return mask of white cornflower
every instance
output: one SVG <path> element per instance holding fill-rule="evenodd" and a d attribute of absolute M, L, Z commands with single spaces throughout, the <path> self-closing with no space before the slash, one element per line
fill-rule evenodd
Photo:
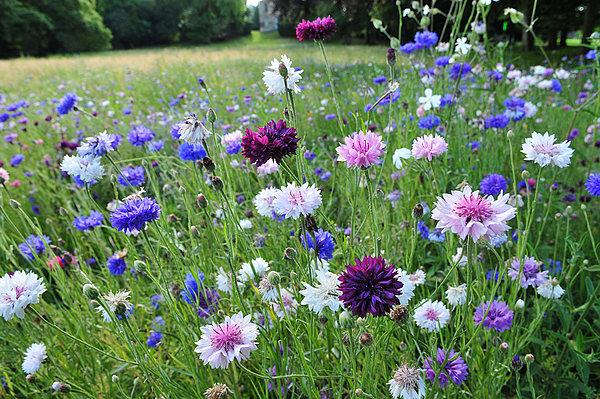
<path fill-rule="evenodd" d="M 427 111 L 433 108 L 437 108 L 440 106 L 441 102 L 441 95 L 435 95 L 433 94 L 431 89 L 427 88 L 426 90 L 425 88 L 424 96 L 420 97 L 419 97 L 418 101 L 421 105 L 425 111 Z"/>
<path fill-rule="evenodd" d="M 414 319 L 417 325 L 422 328 L 426 329 L 430 332 L 438 331 L 446 325 L 450 318 L 450 312 L 441 301 L 433 301 L 427 300 L 415 310 Z"/>
<path fill-rule="evenodd" d="M 452 259 L 453 263 L 457 264 L 458 266 L 463 267 L 467 265 L 468 260 L 466 254 L 463 253 L 463 249 L 462 247 L 458 247 L 455 255 L 453 255 Z"/>
<path fill-rule="evenodd" d="M 436 51 L 439 52 L 444 52 L 448 51 L 449 47 L 449 43 L 447 42 L 439 42 L 437 46 L 436 47 Z"/>
<path fill-rule="evenodd" d="M 525 304 L 523 300 L 522 299 L 518 299 L 515 303 L 515 307 L 518 309 L 522 309 L 523 308 Z"/>
<path fill-rule="evenodd" d="M 247 281 L 258 279 L 264 276 L 268 272 L 270 268 L 268 262 L 260 257 L 253 260 L 249 263 L 243 263 L 240 270 L 238 271 L 237 280 L 239 286 L 243 286 Z"/>
<path fill-rule="evenodd" d="M 400 305 L 404 305 L 404 306 L 408 305 L 409 301 L 414 297 L 414 293 L 415 285 L 406 271 L 402 269 L 398 268 L 396 275 L 397 280 L 403 284 L 401 291 L 401 295 L 397 296 Z"/>
<path fill-rule="evenodd" d="M 111 313 L 116 313 L 117 311 L 121 314 L 117 314 L 117 318 L 121 318 L 127 316 L 125 315 L 133 311 L 133 306 L 129 300 L 130 291 L 122 290 L 115 293 L 109 292 L 103 296 L 104 302 L 105 300 L 107 306 L 110 313 L 101 305 L 96 306 L 96 310 L 101 313 L 105 322 L 109 322 L 113 321 Z"/>
<path fill-rule="evenodd" d="M 221 137 L 221 144 L 226 148 L 230 146 L 235 145 L 240 143 L 243 137 L 243 133 L 239 130 L 238 130 L 233 131 L 233 132 L 225 134 Z"/>
<path fill-rule="evenodd" d="M 392 157 L 392 160 L 394 165 L 397 169 L 401 169 L 402 167 L 402 160 L 411 158 L 412 156 L 411 150 L 406 148 L 398 148 L 400 149 L 396 149 Z"/>
<path fill-rule="evenodd" d="M 281 191 L 275 188 L 265 188 L 258 193 L 254 198 L 253 202 L 259 214 L 263 216 L 271 218 L 276 215 L 275 211 L 274 204 L 275 199 L 279 196 Z"/>
<path fill-rule="evenodd" d="M 555 73 L 556 78 L 562 80 L 569 79 L 570 77 L 570 73 L 567 71 L 563 69 L 558 69 Z"/>
<path fill-rule="evenodd" d="M 232 281 L 230 273 L 225 272 L 225 271 L 222 266 L 221 268 L 220 266 L 216 279 L 217 287 L 220 291 L 228 293 L 232 293 Z"/>
<path fill-rule="evenodd" d="M 471 28 L 473 32 L 480 35 L 485 33 L 486 29 L 486 25 L 485 23 L 481 21 L 479 21 L 471 23 Z"/>
<path fill-rule="evenodd" d="M 428 15 L 430 13 L 431 9 L 428 5 L 425 5 L 422 10 L 422 14 L 424 15 Z"/>
<path fill-rule="evenodd" d="M 196 144 L 201 144 L 203 140 L 209 137 L 211 133 L 202 123 L 195 114 L 190 114 L 184 121 L 178 124 L 179 129 L 180 139 L 189 143 Z"/>
<path fill-rule="evenodd" d="M 406 364 L 404 364 L 397 369 L 394 374 L 392 379 L 388 381 L 389 389 L 390 393 L 394 399 L 402 398 L 403 399 L 419 399 L 425 397 L 425 384 L 421 374 L 421 370 L 411 367 Z"/>
<path fill-rule="evenodd" d="M 297 93 L 301 91 L 297 83 L 300 82 L 302 70 L 297 71 L 291 67 L 291 60 L 285 55 L 281 55 L 281 61 L 274 58 L 270 65 L 263 73 L 263 81 L 267 87 L 268 93 L 274 95 L 284 93 L 286 84 L 287 81 L 287 88 Z M 288 75 L 285 81 L 281 73 L 281 72 Z"/>
<path fill-rule="evenodd" d="M 12 275 L 6 274 L 0 278 L 0 314 L 6 321 L 11 320 L 15 315 L 19 318 L 24 318 L 24 310 L 28 305 L 38 303 L 40 297 L 46 290 L 45 286 L 42 279 L 32 272 L 16 271 Z"/>
<path fill-rule="evenodd" d="M 538 109 L 537 106 L 530 102 L 525 102 L 524 109 L 526 118 L 530 118 L 534 116 L 537 112 Z"/>
<path fill-rule="evenodd" d="M 425 283 L 425 279 L 426 277 L 425 272 L 421 269 L 417 269 L 415 272 L 409 275 L 410 280 L 412 281 L 415 286 L 421 285 Z"/>
<path fill-rule="evenodd" d="M 300 304 L 305 305 L 312 311 L 320 315 L 324 309 L 327 308 L 334 312 L 340 309 L 341 303 L 338 296 L 342 294 L 339 289 L 340 282 L 337 275 L 326 270 L 318 270 L 316 276 L 317 283 L 314 287 L 304 282 L 305 289 L 298 291 L 304 297 Z"/>
<path fill-rule="evenodd" d="M 253 225 L 252 226 L 252 222 L 248 219 L 243 219 L 239 221 L 239 225 L 241 229 L 251 229 Z"/>
<path fill-rule="evenodd" d="M 22 365 L 22 370 L 27 374 L 33 374 L 37 372 L 46 358 L 47 358 L 46 350 L 46 346 L 42 343 L 34 343 L 26 350 Z"/>
<path fill-rule="evenodd" d="M 100 158 L 95 158 L 85 157 L 66 155 L 61 162 L 61 170 L 67 173 L 73 178 L 78 178 L 85 183 L 93 183 L 101 179 L 105 172 L 103 167 L 100 162 Z"/>
<path fill-rule="evenodd" d="M 559 284 L 557 278 L 551 278 L 537 288 L 537 293 L 543 297 L 549 299 L 559 299 L 565 292 L 563 288 Z"/>
<path fill-rule="evenodd" d="M 257 167 L 257 172 L 258 176 L 262 177 L 271 174 L 276 173 L 279 169 L 277 162 L 272 159 L 269 159 L 268 161 L 261 165 Z"/>
<path fill-rule="evenodd" d="M 465 304 L 466 302 L 467 289 L 466 284 L 461 284 L 461 285 L 454 287 L 449 286 L 446 292 L 446 297 L 449 303 L 454 306 Z"/>
<path fill-rule="evenodd" d="M 543 167 L 552 164 L 558 166 L 559 168 L 563 168 L 569 165 L 571 157 L 575 151 L 569 147 L 569 142 L 565 141 L 561 143 L 555 143 L 556 139 L 554 135 L 551 135 L 547 132 L 543 135 L 536 132 L 533 132 L 531 137 L 526 139 L 522 146 L 522 152 L 525 156 L 525 160 L 534 162 Z"/>
<path fill-rule="evenodd" d="M 298 219 L 300 215 L 306 216 L 311 214 L 321 205 L 322 201 L 320 191 L 316 186 L 305 183 L 299 187 L 293 182 L 281 189 L 281 193 L 276 197 L 273 203 L 274 209 L 277 214 L 284 216 L 287 218 Z"/>
<path fill-rule="evenodd" d="M 295 314 L 298 304 L 294 297 L 289 291 L 285 289 L 280 289 L 281 298 L 277 297 L 276 301 L 271 303 L 274 313 L 281 319 L 287 315 Z M 281 304 L 283 303 L 283 309 Z"/>
<path fill-rule="evenodd" d="M 277 287 L 273 285 L 267 275 L 264 275 L 261 279 L 258 285 L 258 289 L 262 296 L 263 301 L 267 302 L 271 302 L 276 301 L 279 299 Z"/>
<path fill-rule="evenodd" d="M 455 52 L 462 55 L 467 55 L 469 52 L 471 48 L 471 44 L 468 43 L 468 39 L 466 37 L 462 37 L 457 39 L 455 47 Z"/>

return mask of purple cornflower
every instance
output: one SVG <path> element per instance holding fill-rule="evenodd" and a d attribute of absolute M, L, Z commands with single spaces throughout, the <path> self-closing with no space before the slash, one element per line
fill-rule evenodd
<path fill-rule="evenodd" d="M 524 288 L 531 286 L 536 287 L 546 282 L 548 278 L 548 270 L 540 271 L 541 262 L 538 262 L 534 257 L 524 257 L 524 261 L 520 261 L 518 258 L 514 258 L 509 266 L 508 275 L 514 280 L 520 279 L 521 286 Z"/>
<path fill-rule="evenodd" d="M 76 103 L 78 99 L 76 95 L 73 93 L 67 93 L 61 100 L 56 109 L 58 114 L 61 115 L 65 115 L 69 113 L 75 106 Z"/>
<path fill-rule="evenodd" d="M 133 186 L 137 187 L 143 185 L 145 182 L 145 170 L 143 166 L 129 166 L 122 169 L 122 173 L 117 177 L 118 182 L 123 186 Z"/>
<path fill-rule="evenodd" d="M 128 140 L 131 145 L 136 146 L 143 146 L 144 144 L 153 140 L 155 136 L 155 132 L 143 125 L 135 125 L 130 131 L 128 135 Z"/>
<path fill-rule="evenodd" d="M 204 287 L 204 274 L 199 271 L 198 274 L 198 279 L 191 273 L 187 273 L 184 283 L 185 289 L 182 290 L 180 295 L 185 302 L 191 305 L 198 306 L 197 313 L 199 317 L 206 318 L 216 311 L 216 309 L 219 299 L 219 293 L 214 289 Z"/>
<path fill-rule="evenodd" d="M 155 348 L 161 344 L 161 341 L 163 337 L 163 335 L 161 332 L 151 331 L 147 339 L 147 343 L 148 347 Z"/>
<path fill-rule="evenodd" d="M 311 161 L 315 159 L 316 158 L 316 154 L 312 151 L 308 150 L 306 150 L 304 154 L 304 158 L 309 161 Z"/>
<path fill-rule="evenodd" d="M 100 226 L 103 221 L 103 217 L 102 213 L 98 212 L 99 211 L 92 210 L 88 216 L 80 216 L 75 218 L 73 222 L 73 226 L 79 230 L 79 231 L 86 232 L 90 231 L 96 227 Z"/>
<path fill-rule="evenodd" d="M 489 329 L 493 329 L 500 333 L 511 328 L 514 314 L 505 302 L 499 301 L 493 301 L 491 302 L 485 302 L 475 309 L 473 319 L 476 324 L 483 324 L 483 326 Z"/>
<path fill-rule="evenodd" d="M 180 145 L 178 152 L 181 160 L 188 161 L 197 161 L 203 159 L 207 155 L 204 147 L 200 144 L 193 144 L 185 142 Z"/>
<path fill-rule="evenodd" d="M 437 116 L 433 115 L 427 115 L 422 117 L 421 117 L 418 122 L 418 127 L 421 129 L 426 129 L 430 130 L 435 128 L 436 127 L 440 124 L 440 120 Z"/>
<path fill-rule="evenodd" d="M 500 72 L 496 70 L 491 70 L 487 72 L 489 78 L 496 81 L 497 82 L 502 80 L 503 78 L 503 74 Z"/>
<path fill-rule="evenodd" d="M 110 221 L 112 226 L 118 230 L 123 232 L 128 235 L 137 235 L 145 228 L 147 223 L 157 220 L 160 216 L 161 209 L 157 202 L 151 198 L 134 195 L 126 198 L 122 204 L 117 207 L 115 211 L 110 214 Z"/>
<path fill-rule="evenodd" d="M 302 240 L 302 245 L 306 248 L 311 249 L 315 249 L 315 239 L 316 241 L 316 248 L 317 256 L 321 259 L 328 260 L 333 258 L 333 252 L 335 248 L 335 244 L 332 235 L 327 231 L 321 230 L 323 229 L 318 229 L 314 234 L 314 240 L 313 235 L 307 232 Z"/>
<path fill-rule="evenodd" d="M 568 135 L 566 140 L 568 141 L 572 141 L 578 136 L 580 132 L 579 129 L 575 128 L 571 130 L 571 131 Z"/>
<path fill-rule="evenodd" d="M 480 185 L 480 191 L 482 194 L 496 196 L 502 192 L 506 191 L 507 187 L 507 181 L 502 175 L 498 174 L 489 174 L 481 180 Z"/>
<path fill-rule="evenodd" d="M 381 257 L 377 257 L 365 256 L 362 260 L 357 258 L 354 264 L 347 265 L 346 269 L 339 277 L 340 284 L 339 288 L 342 293 L 339 298 L 343 303 L 346 308 L 351 310 L 355 315 L 363 317 L 369 314 L 376 316 L 380 316 L 385 314 L 395 305 L 399 303 L 397 296 L 400 295 L 403 285 L 396 277 L 396 268 L 392 265 L 388 265 L 385 259 Z"/>
<path fill-rule="evenodd" d="M 242 153 L 244 157 L 248 159 L 258 167 L 271 159 L 279 164 L 284 157 L 295 153 L 299 141 L 295 129 L 287 126 L 285 120 L 271 121 L 261 128 L 260 126 L 256 132 L 246 128 L 246 133 L 242 140 Z"/>
<path fill-rule="evenodd" d="M 34 235 L 29 235 L 23 243 L 19 244 L 18 247 L 22 255 L 27 259 L 32 261 L 36 258 L 34 254 L 40 255 L 44 253 L 47 245 L 49 245 L 51 242 L 50 238 L 44 235 L 40 236 Z"/>
<path fill-rule="evenodd" d="M 510 118 L 506 115 L 502 113 L 503 114 L 494 115 L 487 117 L 484 122 L 484 126 L 486 129 L 493 128 L 499 128 L 499 129 L 507 127 L 510 122 Z"/>
<path fill-rule="evenodd" d="M 316 41 L 324 40 L 332 36 L 335 32 L 337 28 L 335 19 L 330 16 L 322 18 L 317 18 L 312 21 L 303 20 L 296 26 L 296 37 L 299 42 L 302 42 L 306 40 L 318 40 Z"/>
<path fill-rule="evenodd" d="M 600 173 L 591 173 L 588 177 L 585 183 L 586 188 L 590 195 L 596 197 L 600 196 Z"/>
<path fill-rule="evenodd" d="M 126 271 L 127 265 L 124 258 L 126 254 L 126 251 L 121 251 L 114 254 L 107 259 L 107 267 L 110 273 L 116 276 L 121 275 Z"/>
<path fill-rule="evenodd" d="M 383 84 L 387 81 L 387 80 L 386 76 L 382 75 L 375 77 L 374 76 L 373 81 L 372 79 L 373 83 L 378 85 Z"/>
<path fill-rule="evenodd" d="M 585 58 L 588 60 L 595 60 L 597 55 L 597 51 L 595 49 L 591 49 L 593 50 L 589 50 L 585 55 Z"/>
<path fill-rule="evenodd" d="M 467 379 L 468 375 L 468 366 L 460 355 L 451 348 L 448 352 L 438 347 L 436 359 L 437 366 L 431 357 L 428 357 L 424 362 L 424 367 L 427 379 L 433 383 L 437 380 L 442 388 L 446 387 L 451 380 L 455 385 L 459 385 Z M 433 368 L 439 369 L 443 364 L 443 369 L 436 374 L 436 370 Z"/>

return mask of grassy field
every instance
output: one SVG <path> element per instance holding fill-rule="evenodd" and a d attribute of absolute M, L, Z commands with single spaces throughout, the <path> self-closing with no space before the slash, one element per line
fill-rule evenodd
<path fill-rule="evenodd" d="M 45 398 L 55 394 L 76 398 L 200 398 L 216 384 L 227 384 L 226 395 L 206 398 L 391 398 L 390 387 L 405 381 L 410 389 L 422 382 L 425 398 L 595 398 L 599 392 L 599 206 L 600 184 L 585 184 L 599 169 L 599 132 L 598 65 L 569 51 L 551 54 L 553 70 L 532 66 L 544 60 L 540 53 L 494 52 L 485 57 L 470 51 L 459 70 L 441 64 L 434 49 L 398 56 L 393 68 L 386 63 L 386 46 L 326 44 L 326 53 L 333 73 L 330 79 L 318 45 L 253 32 L 250 37 L 204 47 L 153 49 L 0 61 L 0 113 L 1 123 L 0 168 L 11 176 L 0 187 L 0 313 L 6 320 L 0 321 L 0 398 Z M 378 313 L 361 314 L 340 296 L 339 275 L 348 277 L 352 263 L 367 256 L 381 256 L 393 273 L 382 280 L 402 283 Z M 511 215 L 495 234 L 461 239 L 455 229 L 441 229 L 438 212 L 443 195 L 469 186 L 482 191 L 475 201 L 484 206 L 459 217 L 461 223 L 488 222 L 492 202 L 504 199 Z M 247 354 L 219 369 L 193 350 L 209 329 L 240 311 L 257 331 Z M 256 167 L 240 150 L 242 136 L 280 118 L 295 129 L 299 142 L 270 174 Z M 319 206 L 299 218 L 285 217 L 274 205 L 272 218 L 256 206 L 262 189 L 286 187 L 290 182 L 310 184 L 319 189 Z M 80 184 L 61 167 L 90 138 L 105 130 L 122 138 L 117 149 L 97 157 L 105 172 L 92 184 Z M 266 67 L 284 53 L 303 71 L 298 94 L 268 95 L 261 77 Z M 126 201 L 140 196 L 155 200 L 161 211 L 138 235 L 126 234 L 115 221 L 115 211 Z M 357 131 L 371 131 L 386 145 L 365 168 L 350 167 L 339 153 L 340 143 Z M 535 132 L 549 132 L 572 151 L 564 168 L 556 165 L 559 148 L 533 146 L 555 162 L 543 166 L 525 157 L 521 146 Z M 212 133 L 202 143 L 204 153 L 192 162 L 178 125 L 194 112 Z M 28 303 L 25 282 L 10 283 L 16 270 L 34 272 L 44 283 L 45 293 Z M 449 314 L 425 328 L 418 315 L 425 300 L 437 301 Z M 428 159 L 419 155 L 417 141 L 430 133 L 448 145 Z M 44 343 L 46 359 L 37 371 L 25 366 L 23 356 L 32 343 Z M 371 275 L 356 285 L 373 298 L 390 287 Z M 83 229 L 75 218 L 99 211 L 99 225 Z M 152 135 L 143 146 L 132 134 L 143 124 Z M 77 106 L 58 113 L 68 92 L 77 94 Z M 506 304 L 507 309 L 487 312 L 485 302 Z M 414 371 L 413 380 L 396 372 L 403 365 Z M 129 291 L 128 299 L 120 302 L 108 294 Z M 129 184 L 140 177 L 128 167 L 143 168 L 140 184 Z M 410 150 L 404 160 L 393 154 L 402 147 Z M 8 317 L 25 302 L 24 315 Z M 227 134 L 238 130 L 241 136 L 230 143 Z M 240 344 L 242 332 L 234 330 L 234 344 Z M 440 358 L 438 349 L 457 353 Z M 521 265 L 530 256 L 533 270 Z M 503 177 L 490 184 L 490 173 Z M 317 251 L 306 246 L 317 238 Z M 420 99 L 440 94 L 438 101 Z M 137 204 L 130 212 L 145 210 Z"/>

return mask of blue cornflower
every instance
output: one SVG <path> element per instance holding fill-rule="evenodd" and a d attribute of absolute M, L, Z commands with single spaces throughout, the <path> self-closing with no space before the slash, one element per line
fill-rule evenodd
<path fill-rule="evenodd" d="M 504 100 L 503 105 L 508 109 L 515 110 L 523 108 L 525 105 L 525 100 L 522 99 L 518 97 L 513 96 Z"/>
<path fill-rule="evenodd" d="M 100 157 L 116 149 L 120 145 L 122 138 L 120 135 L 103 132 L 95 136 L 86 138 L 79 146 L 77 150 L 78 155 L 82 157 Z"/>
<path fill-rule="evenodd" d="M 480 185 L 480 190 L 482 194 L 495 196 L 507 190 L 507 182 L 503 175 L 497 174 L 489 174 L 481 180 Z"/>
<path fill-rule="evenodd" d="M 161 341 L 163 337 L 163 335 L 161 332 L 151 331 L 147 339 L 147 343 L 148 347 L 155 348 L 161 344 Z"/>
<path fill-rule="evenodd" d="M 313 151 L 307 150 L 306 150 L 304 154 L 305 159 L 309 161 L 311 161 L 315 159 L 316 155 Z"/>
<path fill-rule="evenodd" d="M 164 146 L 164 141 L 162 140 L 156 140 L 152 141 L 147 144 L 147 148 L 148 152 L 153 153 L 161 151 Z"/>
<path fill-rule="evenodd" d="M 500 82 L 503 78 L 503 74 L 500 72 L 496 70 L 492 70 L 487 72 L 489 78 L 498 82 L 499 80 Z"/>
<path fill-rule="evenodd" d="M 471 150 L 471 151 L 475 152 L 479 150 L 480 146 L 480 142 L 478 141 L 471 141 L 473 142 L 469 142 L 467 145 Z"/>
<path fill-rule="evenodd" d="M 10 164 L 12 167 L 16 167 L 22 163 L 24 159 L 25 158 L 23 154 L 16 154 L 11 158 L 10 163 Z"/>
<path fill-rule="evenodd" d="M 316 241 L 316 247 L 317 255 L 320 259 L 327 260 L 332 259 L 335 246 L 333 236 L 329 232 L 322 229 L 318 229 L 314 234 L 314 240 L 310 233 L 307 232 L 303 238 L 302 243 L 305 248 L 311 249 L 315 249 L 315 239 Z"/>
<path fill-rule="evenodd" d="M 416 44 L 412 42 L 409 42 L 401 46 L 400 47 L 400 51 L 401 51 L 406 54 L 410 54 L 419 49 L 417 44 L 416 46 Z"/>
<path fill-rule="evenodd" d="M 417 224 L 417 229 L 419 232 L 419 233 L 423 239 L 428 240 L 430 232 L 429 229 L 425 223 L 421 220 L 419 220 Z"/>
<path fill-rule="evenodd" d="M 438 37 L 437 33 L 425 30 L 425 31 L 415 33 L 414 42 L 421 48 L 430 48 L 434 46 L 438 41 Z"/>
<path fill-rule="evenodd" d="M 585 183 L 586 188 L 590 195 L 596 197 L 600 196 L 600 173 L 593 173 L 588 176 L 588 177 Z"/>
<path fill-rule="evenodd" d="M 488 270 L 486 273 L 486 280 L 490 281 L 492 280 L 497 281 L 499 277 L 499 271 L 493 270 Z"/>
<path fill-rule="evenodd" d="M 447 106 L 450 106 L 454 104 L 454 97 L 451 93 L 447 93 L 442 96 L 440 103 L 440 107 L 443 108 Z"/>
<path fill-rule="evenodd" d="M 5 112 L 6 113 L 0 113 L 0 123 L 3 122 L 7 121 L 10 117 L 10 115 L 9 114 Z"/>
<path fill-rule="evenodd" d="M 179 134 L 180 129 L 180 125 L 179 124 L 175 124 L 171 126 L 170 133 L 173 140 L 179 140 L 180 138 L 180 132 Z"/>
<path fill-rule="evenodd" d="M 323 181 L 325 181 L 329 180 L 332 174 L 328 171 L 324 171 L 320 176 L 320 179 Z"/>
<path fill-rule="evenodd" d="M 387 78 L 385 76 L 381 75 L 380 76 L 374 77 L 372 80 L 374 84 L 379 84 L 377 85 L 384 84 L 387 80 Z"/>
<path fill-rule="evenodd" d="M 69 113 L 75 106 L 76 103 L 78 99 L 76 95 L 73 93 L 67 93 L 61 100 L 56 109 L 59 115 L 65 115 Z"/>
<path fill-rule="evenodd" d="M 127 197 L 122 204 L 117 207 L 115 211 L 111 213 L 110 218 L 111 225 L 118 230 L 123 232 L 128 235 L 136 235 L 144 229 L 147 223 L 157 220 L 160 216 L 160 206 L 153 198 L 136 196 Z"/>
<path fill-rule="evenodd" d="M 429 129 L 429 130 L 433 129 L 439 125 L 440 124 L 440 120 L 437 116 L 433 115 L 427 115 L 422 117 L 421 117 L 418 122 L 418 127 L 421 129 Z"/>
<path fill-rule="evenodd" d="M 75 218 L 73 222 L 73 226 L 79 230 L 79 231 L 86 232 L 90 231 L 96 227 L 100 226 L 104 220 L 102 213 L 98 212 L 99 211 L 92 210 L 88 216 L 80 216 Z"/>
<path fill-rule="evenodd" d="M 562 86 L 559 80 L 557 79 L 552 79 L 551 82 L 551 89 L 555 92 L 559 93 L 562 92 Z"/>
<path fill-rule="evenodd" d="M 162 316 L 156 316 L 153 320 L 151 324 L 151 328 L 155 331 L 159 331 L 162 330 L 166 323 Z"/>
<path fill-rule="evenodd" d="M 436 228 L 429 232 L 429 240 L 433 242 L 444 242 L 445 240 L 445 233 L 440 229 L 439 229 Z"/>
<path fill-rule="evenodd" d="M 558 260 L 549 259 L 548 258 L 546 262 L 543 266 L 544 270 L 548 270 L 550 274 L 558 275 L 563 271 L 562 262 Z"/>
<path fill-rule="evenodd" d="M 438 57 L 435 61 L 435 65 L 439 67 L 444 67 L 448 65 L 449 65 L 450 56 L 440 56 L 442 57 Z"/>
<path fill-rule="evenodd" d="M 40 255 L 44 253 L 47 245 L 49 245 L 51 242 L 50 238 L 44 235 L 40 236 L 35 235 L 31 235 L 26 238 L 25 242 L 18 245 L 18 247 L 22 255 L 29 260 L 34 260 L 35 258 L 34 252 L 35 254 Z"/>
<path fill-rule="evenodd" d="M 129 166 L 122 169 L 122 173 L 117 177 L 118 182 L 123 186 L 133 186 L 137 187 L 143 185 L 145 182 L 145 171 L 143 166 Z"/>
<path fill-rule="evenodd" d="M 160 294 L 155 294 L 150 297 L 150 302 L 153 308 L 154 307 L 155 309 L 159 309 L 161 301 L 162 303 L 164 299 L 164 297 Z"/>
<path fill-rule="evenodd" d="M 155 136 L 155 132 L 143 125 L 135 125 L 130 131 L 128 135 L 128 140 L 131 145 L 136 146 L 143 146 L 144 144 L 153 140 Z"/>
<path fill-rule="evenodd" d="M 203 283 L 204 281 L 204 275 L 202 272 L 198 272 L 198 281 L 192 273 L 187 273 L 184 284 L 185 288 L 180 295 L 184 301 L 191 305 L 198 306 L 197 311 L 198 316 L 202 318 L 206 318 L 216 311 L 216 308 L 220 297 L 218 293 L 215 289 L 204 287 Z"/>
<path fill-rule="evenodd" d="M 180 145 L 179 150 L 179 156 L 182 160 L 187 161 L 197 161 L 203 159 L 207 155 L 205 150 L 201 144 L 193 144 L 185 142 Z"/>
<path fill-rule="evenodd" d="M 334 114 L 328 114 L 326 115 L 325 116 L 325 120 L 329 120 L 328 121 L 332 120 L 336 118 L 336 115 Z"/>
<path fill-rule="evenodd" d="M 589 50 L 585 55 L 585 58 L 588 60 L 595 60 L 597 55 L 597 51 L 595 49 L 591 49 L 593 50 Z"/>
<path fill-rule="evenodd" d="M 490 237 L 489 241 L 492 246 L 496 248 L 501 246 L 502 245 L 507 242 L 508 238 L 506 234 L 499 234 L 501 235 L 497 235 Z"/>
<path fill-rule="evenodd" d="M 121 275 L 126 271 L 127 265 L 124 259 L 126 252 L 118 252 L 107 259 L 107 267 L 109 271 L 112 275 Z"/>
<path fill-rule="evenodd" d="M 484 122 L 484 126 L 486 129 L 493 128 L 503 128 L 507 127 L 510 122 L 510 118 L 507 115 L 503 114 L 499 114 L 497 115 L 493 115 L 486 118 Z"/>
<path fill-rule="evenodd" d="M 451 68 L 450 71 L 450 75 L 451 79 L 456 80 L 460 77 L 464 77 L 465 76 L 469 73 L 471 72 L 472 68 L 470 64 L 465 62 L 466 63 L 454 63 Z"/>

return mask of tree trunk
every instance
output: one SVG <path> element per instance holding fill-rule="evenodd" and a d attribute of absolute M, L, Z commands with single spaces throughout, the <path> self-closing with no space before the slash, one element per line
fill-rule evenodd
<path fill-rule="evenodd" d="M 567 30 L 562 30 L 560 33 L 560 40 L 559 47 L 562 48 L 566 47 L 567 45 Z"/>
<path fill-rule="evenodd" d="M 527 51 L 531 50 L 532 44 L 532 40 L 531 36 L 527 31 L 524 26 L 522 29 L 522 45 L 524 50 Z M 525 24 L 529 25 L 530 15 L 530 6 L 531 0 L 521 0 L 521 11 L 523 12 Z"/>
<path fill-rule="evenodd" d="M 587 8 L 583 24 L 581 29 L 582 31 L 582 43 L 589 43 L 589 37 L 592 33 L 595 25 L 598 21 L 596 17 L 598 13 L 599 1 L 597 0 L 587 0 Z"/>
<path fill-rule="evenodd" d="M 552 30 L 549 34 L 548 39 L 548 48 L 552 50 L 556 49 L 557 47 L 557 37 L 558 33 L 556 30 Z"/>

